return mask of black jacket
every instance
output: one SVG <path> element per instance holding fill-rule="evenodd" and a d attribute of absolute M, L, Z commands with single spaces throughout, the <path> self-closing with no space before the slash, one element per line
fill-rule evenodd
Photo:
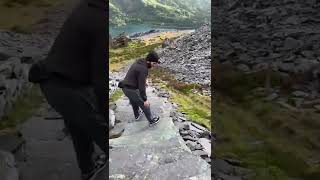
<path fill-rule="evenodd" d="M 64 24 L 51 49 L 44 63 L 45 68 L 51 73 L 55 73 L 71 82 L 86 85 L 93 86 L 99 103 L 99 109 L 107 118 L 107 109 L 106 102 L 108 98 L 107 93 L 107 79 L 108 74 L 107 69 L 107 27 L 108 23 L 107 14 L 107 2 L 104 0 L 82 0 L 75 8 Z"/>
<path fill-rule="evenodd" d="M 147 100 L 146 91 L 146 81 L 148 74 L 148 70 L 147 63 L 145 59 L 139 59 L 134 63 L 132 64 L 127 73 L 124 79 L 124 80 L 119 83 L 119 87 L 123 88 L 124 87 L 128 87 L 134 89 L 139 89 L 140 94 L 141 98 L 145 101 Z"/>

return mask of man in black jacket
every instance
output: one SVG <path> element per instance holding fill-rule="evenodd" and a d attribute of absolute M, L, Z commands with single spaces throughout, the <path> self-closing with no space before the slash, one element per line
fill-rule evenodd
<path fill-rule="evenodd" d="M 133 109 L 134 115 L 136 120 L 137 120 L 141 117 L 142 113 L 141 110 L 139 113 L 139 107 L 142 109 L 148 121 L 150 126 L 157 124 L 159 122 L 159 118 L 158 116 L 154 117 L 152 117 L 149 100 L 147 100 L 146 89 L 146 81 L 148 74 L 148 69 L 153 67 L 159 62 L 159 58 L 156 52 L 153 51 L 149 53 L 145 59 L 140 59 L 133 63 L 129 69 L 124 79 L 124 80 L 119 83 L 119 87 L 123 90 L 124 94 L 128 97 Z"/>
<path fill-rule="evenodd" d="M 107 148 L 108 138 L 107 132 L 108 128 L 107 113 L 107 60 L 107 9 L 107 2 L 104 0 L 82 0 L 75 8 L 70 16 L 65 22 L 46 59 L 40 63 L 35 64 L 29 73 L 29 80 L 32 82 L 40 83 L 40 87 L 48 102 L 53 108 L 63 116 L 65 124 L 71 136 L 75 150 L 79 167 L 82 173 L 82 180 L 91 180 L 106 166 L 107 162 L 97 163 L 91 158 L 94 152 L 94 143 L 96 143 L 107 156 Z"/>

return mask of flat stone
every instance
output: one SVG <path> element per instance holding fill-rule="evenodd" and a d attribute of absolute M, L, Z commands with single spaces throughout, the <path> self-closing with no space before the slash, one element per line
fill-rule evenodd
<path fill-rule="evenodd" d="M 121 136 L 125 130 L 125 126 L 124 123 L 119 123 L 115 125 L 114 128 L 109 131 L 109 139 L 117 138 Z"/>
<path fill-rule="evenodd" d="M 109 109 L 109 130 L 113 128 L 115 125 L 115 119 L 116 119 L 114 111 L 111 109 Z"/>
<path fill-rule="evenodd" d="M 306 98 L 310 95 L 309 94 L 302 91 L 296 91 L 292 92 L 292 96 L 293 95 L 296 97 L 302 97 Z"/>
<path fill-rule="evenodd" d="M 201 134 L 205 131 L 203 130 L 202 130 L 192 125 L 194 123 L 191 123 L 191 126 L 188 128 L 192 131 L 194 131 L 200 134 Z"/>
<path fill-rule="evenodd" d="M 207 153 L 210 158 L 211 156 L 211 141 L 207 139 L 203 138 L 200 138 L 197 142 L 203 147 L 205 152 Z"/>
<path fill-rule="evenodd" d="M 203 146 L 201 144 L 197 144 L 195 147 L 196 150 L 203 150 Z"/>
<path fill-rule="evenodd" d="M 185 117 L 179 116 L 178 119 L 178 121 L 183 122 L 187 120 Z"/>
<path fill-rule="evenodd" d="M 270 101 L 271 101 L 275 100 L 278 96 L 278 94 L 277 93 L 273 93 L 269 95 L 265 98 L 265 100 Z"/>
<path fill-rule="evenodd" d="M 194 154 L 203 158 L 209 157 L 208 156 L 208 155 L 205 151 L 201 150 L 197 150 L 193 151 L 193 153 Z"/>
<path fill-rule="evenodd" d="M 190 134 L 188 133 L 190 132 L 184 130 L 180 131 L 180 133 L 181 136 L 186 136 Z"/>
<path fill-rule="evenodd" d="M 19 180 L 19 175 L 17 167 L 16 169 L 16 164 L 14 156 L 10 153 L 2 150 L 0 152 L 0 179 L 3 180 Z"/>
<path fill-rule="evenodd" d="M 157 126 L 149 127 L 148 122 L 145 117 L 140 121 L 134 121 L 131 123 L 125 123 L 125 130 L 121 137 L 109 139 L 109 145 L 113 147 L 109 151 L 109 163 L 113 165 L 109 167 L 109 178 L 115 178 L 120 176 L 125 179 L 129 178 L 134 180 L 147 179 L 153 179 L 157 180 L 168 179 L 187 179 L 193 177 L 198 177 L 200 175 L 210 180 L 210 166 L 206 161 L 199 157 L 192 154 L 191 151 L 181 137 L 177 128 L 180 127 L 180 132 L 187 132 L 185 125 L 189 126 L 189 123 L 173 122 L 170 116 L 170 108 L 163 98 L 156 97 L 152 91 L 147 91 L 148 98 L 153 104 L 151 108 L 154 114 L 158 114 L 161 118 Z M 117 106 L 116 116 L 123 113 L 128 117 L 128 109 L 132 111 L 130 106 L 123 106 Z M 191 141 L 190 145 L 195 143 Z M 193 162 L 191 164 L 187 162 Z M 119 104 L 124 104 L 120 102 Z"/>
<path fill-rule="evenodd" d="M 206 128 L 198 124 L 192 122 L 191 125 L 196 128 L 203 131 L 208 131 Z"/>
<path fill-rule="evenodd" d="M 188 140 L 187 142 L 186 140 L 186 145 L 191 149 L 189 150 L 193 151 L 197 149 L 195 148 L 197 144 L 196 142 L 190 141 Z"/>
<path fill-rule="evenodd" d="M 288 109 L 292 111 L 298 111 L 298 109 L 292 106 L 285 102 L 281 101 L 279 101 L 278 104 L 279 104 L 283 107 Z"/>
<path fill-rule="evenodd" d="M 184 136 L 183 138 L 184 140 L 197 141 L 198 139 L 199 138 L 195 138 L 189 135 L 188 136 Z"/>

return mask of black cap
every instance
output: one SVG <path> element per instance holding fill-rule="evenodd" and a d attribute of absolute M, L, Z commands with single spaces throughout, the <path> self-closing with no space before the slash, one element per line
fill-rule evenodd
<path fill-rule="evenodd" d="M 158 63 L 159 62 L 159 58 L 158 54 L 154 51 L 152 51 L 147 55 L 146 60 L 152 62 L 157 62 Z"/>

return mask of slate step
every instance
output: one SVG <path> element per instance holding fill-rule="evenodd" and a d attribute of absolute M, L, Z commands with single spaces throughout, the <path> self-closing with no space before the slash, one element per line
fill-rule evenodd
<path fill-rule="evenodd" d="M 160 180 L 173 179 L 189 180 L 193 179 L 202 180 L 206 180 L 211 179 L 211 174 L 210 165 L 204 160 L 198 156 L 193 154 L 189 148 L 186 145 L 179 133 L 178 129 L 174 124 L 170 116 L 171 104 L 164 99 L 157 97 L 148 87 L 148 99 L 151 104 L 151 108 L 154 113 L 160 116 L 160 121 L 155 127 L 149 127 L 148 122 L 144 116 L 138 121 L 132 121 L 134 118 L 131 106 L 127 98 L 123 98 L 117 101 L 116 117 L 121 119 L 119 120 L 126 125 L 122 136 L 114 139 L 109 139 L 109 144 L 112 148 L 109 151 L 109 179 L 131 179 L 135 180 L 146 179 Z"/>

